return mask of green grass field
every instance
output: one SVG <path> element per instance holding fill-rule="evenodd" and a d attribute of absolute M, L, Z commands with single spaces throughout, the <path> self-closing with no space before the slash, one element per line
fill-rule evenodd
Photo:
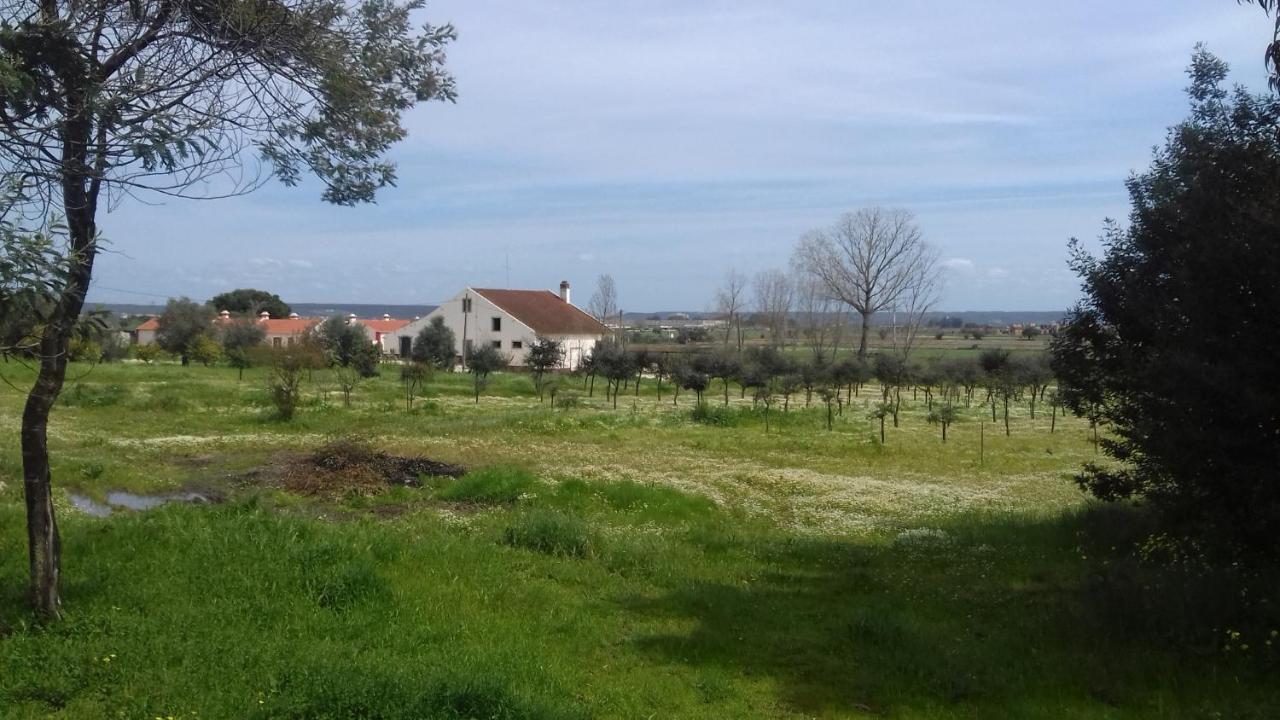
<path fill-rule="evenodd" d="M 316 372 L 299 415 L 287 424 L 273 419 L 260 369 L 239 380 L 230 368 L 125 365 L 73 366 L 50 432 L 64 550 L 64 622 L 34 626 L 23 602 L 26 554 L 17 434 L 22 398 L 17 388 L 0 389 L 0 718 L 847 718 L 1270 718 L 1280 700 L 1274 652 L 1264 637 L 1230 639 L 1230 627 L 1205 627 L 1196 610 L 1221 600 L 1202 586 L 1193 594 L 1156 583 L 1128 560 L 1145 527 L 1140 513 L 1087 506 L 1069 474 L 1095 454 L 1086 422 L 1059 417 L 1053 434 L 1047 407 L 1030 419 L 1026 405 L 1014 407 L 1010 437 L 977 405 L 950 429 L 946 445 L 908 393 L 900 428 L 889 427 L 883 446 L 865 408 L 879 393 L 869 387 L 827 432 L 823 407 L 793 397 L 791 411 L 765 419 L 731 388 L 731 409 L 694 423 L 691 395 L 657 397 L 651 383 L 607 409 L 601 391 L 560 409 L 536 400 L 527 375 L 500 374 L 475 405 L 468 376 L 438 374 L 408 411 L 393 366 L 357 389 L 348 408 L 326 372 Z M 387 452 L 462 464 L 470 474 L 373 492 L 367 485 L 303 495 L 288 489 L 303 457 L 334 437 L 352 434 Z M 158 493 L 195 489 L 219 501 L 92 517 L 71 505 L 70 491 L 103 501 L 112 490 Z M 11 363 L 2 373 L 20 390 L 31 375 Z M 707 395 L 712 408 L 721 402 L 718 382 Z"/>

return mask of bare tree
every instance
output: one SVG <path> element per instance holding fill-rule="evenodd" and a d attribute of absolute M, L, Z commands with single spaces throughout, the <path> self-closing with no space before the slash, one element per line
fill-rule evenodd
<path fill-rule="evenodd" d="M 600 323 L 605 324 L 612 321 L 619 313 L 616 285 L 610 274 L 603 274 L 598 277 L 596 288 L 588 303 L 588 310 Z"/>
<path fill-rule="evenodd" d="M 782 344 L 785 340 L 788 323 L 794 300 L 795 290 L 791 277 L 781 270 L 771 269 L 757 273 L 753 281 L 753 288 L 757 311 L 768 326 L 771 339 L 774 344 Z"/>
<path fill-rule="evenodd" d="M 844 319 L 843 305 L 834 299 L 828 294 L 824 285 L 817 279 L 804 273 L 798 273 L 793 280 L 800 330 L 806 342 L 812 350 L 814 358 L 834 359 L 840 343 L 845 324 Z"/>
<path fill-rule="evenodd" d="M 830 296 L 846 304 L 862 317 L 858 355 L 865 359 L 869 326 L 873 315 L 898 303 L 909 289 L 922 262 L 934 257 L 930 246 L 924 241 L 911 213 L 905 210 L 874 207 L 844 214 L 831 228 L 812 231 L 801 238 L 795 251 L 794 263 L 820 282 Z"/>
<path fill-rule="evenodd" d="M 722 286 L 718 289 L 716 297 L 716 310 L 725 318 L 726 326 L 724 345 L 728 345 L 731 339 L 736 340 L 736 348 L 741 351 L 743 344 L 742 314 L 745 310 L 747 290 L 747 277 L 735 269 L 731 269 L 726 273 Z"/>
<path fill-rule="evenodd" d="M 395 181 L 395 168 L 384 155 L 405 134 L 400 115 L 421 100 L 454 98 L 453 81 L 444 70 L 444 48 L 455 36 L 451 26 L 410 29 L 411 14 L 422 6 L 420 0 L 274 0 L 262 3 L 149 0 L 84 2 L 76 0 L 8 0 L 0 8 L 0 186 L 16 189 L 21 201 L 0 213 L 15 213 L 32 226 L 45 226 L 53 217 L 65 218 L 66 242 L 60 257 L 60 286 L 38 340 L 39 373 L 26 399 L 21 434 L 32 594 L 37 612 L 51 619 L 59 615 L 60 542 L 54 516 L 47 438 L 47 421 L 65 380 L 68 343 L 83 306 L 99 247 L 99 206 L 134 196 L 221 197 L 253 191 L 272 173 L 289 186 L 309 171 L 324 182 L 323 199 L 342 206 L 371 201 L 378 189 Z"/>
<path fill-rule="evenodd" d="M 937 250 L 928 246 L 919 256 L 906 287 L 894 309 L 892 336 L 894 350 L 906 361 L 918 337 L 920 329 L 924 326 L 926 315 L 937 306 L 942 288 L 942 274 Z"/>

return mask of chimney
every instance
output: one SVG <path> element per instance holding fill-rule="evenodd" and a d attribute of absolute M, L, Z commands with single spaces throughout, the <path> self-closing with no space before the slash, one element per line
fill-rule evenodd
<path fill-rule="evenodd" d="M 270 319 L 270 312 L 263 310 L 259 315 L 259 320 L 264 322 Z"/>
<path fill-rule="evenodd" d="M 230 312 L 225 309 L 219 312 L 219 317 L 224 320 L 230 319 Z"/>
<path fill-rule="evenodd" d="M 559 284 L 560 292 L 560 298 L 566 303 L 571 303 L 571 288 L 570 284 L 566 279 Z"/>
<path fill-rule="evenodd" d="M 298 319 L 300 318 L 299 314 L 295 312 L 291 312 L 289 315 L 290 320 L 291 319 Z"/>
<path fill-rule="evenodd" d="M 382 316 L 383 321 L 387 321 L 391 320 L 391 318 L 390 314 L 386 313 Z"/>

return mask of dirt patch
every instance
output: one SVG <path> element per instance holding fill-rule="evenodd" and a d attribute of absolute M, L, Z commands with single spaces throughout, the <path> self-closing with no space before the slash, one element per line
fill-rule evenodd
<path fill-rule="evenodd" d="M 307 496 L 328 496 L 375 495 L 392 486 L 418 487 L 423 476 L 461 477 L 466 471 L 463 467 L 422 457 L 392 455 L 372 448 L 369 444 L 358 440 L 341 439 L 327 443 L 311 454 L 299 457 L 285 467 L 283 474 L 283 485 L 286 490 Z"/>

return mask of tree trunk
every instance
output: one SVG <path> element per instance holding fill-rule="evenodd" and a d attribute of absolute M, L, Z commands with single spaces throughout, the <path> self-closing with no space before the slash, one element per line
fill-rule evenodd
<path fill-rule="evenodd" d="M 67 277 L 40 340 L 40 370 L 28 395 L 22 418 L 21 432 L 24 490 L 27 514 L 30 572 L 30 594 L 34 609 L 43 619 L 52 620 L 59 618 L 61 601 L 59 592 L 61 545 L 52 499 L 52 484 L 47 439 L 48 419 L 65 381 L 69 340 L 84 303 L 96 254 L 96 204 L 100 184 L 91 179 L 87 157 L 91 127 L 83 96 L 83 88 L 67 87 L 67 117 L 61 128 L 62 154 L 62 202 L 68 228 Z"/>
<path fill-rule="evenodd" d="M 858 353 L 858 359 L 865 360 L 867 353 L 867 346 L 869 326 L 869 313 L 861 313 L 861 322 L 860 337 Z"/>

